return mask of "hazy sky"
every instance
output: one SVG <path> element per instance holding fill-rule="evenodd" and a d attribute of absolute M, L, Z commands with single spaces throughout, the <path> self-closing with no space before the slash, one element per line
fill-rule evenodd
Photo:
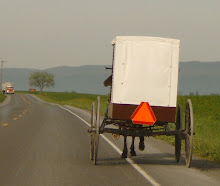
<path fill-rule="evenodd" d="M 136 35 L 175 38 L 181 40 L 180 61 L 220 61 L 220 0 L 134 0 L 83 0 L 79 1 L 71 0 L 0 0 L 0 59 L 7 60 L 3 67 L 31 68 L 43 69 L 58 66 L 62 66 L 98 65 L 104 65 L 111 64 L 112 56 L 112 50 L 111 41 L 118 35 Z"/>

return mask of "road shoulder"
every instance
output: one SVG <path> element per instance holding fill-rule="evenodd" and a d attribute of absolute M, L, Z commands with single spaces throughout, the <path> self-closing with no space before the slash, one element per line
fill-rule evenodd
<path fill-rule="evenodd" d="M 6 95 L 6 96 L 5 100 L 1 103 L 0 102 L 0 107 L 2 107 L 6 105 L 10 102 L 11 98 L 11 96 L 10 95 Z"/>

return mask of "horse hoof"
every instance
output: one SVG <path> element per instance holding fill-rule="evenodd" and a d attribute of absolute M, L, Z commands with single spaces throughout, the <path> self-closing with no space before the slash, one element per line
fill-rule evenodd
<path fill-rule="evenodd" d="M 139 150 L 142 151 L 146 148 L 145 147 L 144 143 L 139 143 Z"/>
<path fill-rule="evenodd" d="M 121 156 L 122 160 L 123 159 L 127 158 L 127 153 L 122 153 Z"/>
<path fill-rule="evenodd" d="M 130 154 L 132 156 L 136 156 L 136 152 L 135 151 L 131 151 Z"/>

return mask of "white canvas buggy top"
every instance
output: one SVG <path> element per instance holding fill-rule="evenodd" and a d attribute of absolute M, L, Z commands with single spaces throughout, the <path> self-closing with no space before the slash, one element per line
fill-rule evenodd
<path fill-rule="evenodd" d="M 179 62 L 179 47 L 180 41 L 175 39 L 158 38 L 154 37 L 130 36 L 117 36 L 112 43 L 114 45 L 113 70 L 111 96 L 110 102 L 114 104 L 129 104 L 138 105 L 142 102 L 149 102 L 150 106 L 176 107 L 177 93 Z"/>

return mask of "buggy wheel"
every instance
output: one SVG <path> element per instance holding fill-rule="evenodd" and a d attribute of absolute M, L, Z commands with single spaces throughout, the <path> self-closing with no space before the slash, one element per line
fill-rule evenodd
<path fill-rule="evenodd" d="M 96 166 L 97 162 L 98 147 L 99 141 L 99 135 L 100 119 L 100 96 L 98 96 L 97 99 L 97 111 L 96 116 L 95 129 L 96 129 L 94 140 L 95 138 L 94 143 L 94 163 Z"/>
<path fill-rule="evenodd" d="M 92 105 L 91 120 L 91 127 L 90 131 L 91 129 L 90 138 L 90 160 L 94 160 L 94 137 L 95 137 L 94 133 L 95 119 L 95 104 L 93 101 Z"/>
<path fill-rule="evenodd" d="M 177 113 L 176 118 L 176 131 L 179 131 L 179 134 L 176 134 L 175 137 L 175 154 L 176 162 L 178 163 L 180 159 L 181 151 L 181 136 L 180 132 L 182 131 L 182 109 L 180 105 L 178 105 Z"/>
<path fill-rule="evenodd" d="M 192 156 L 193 146 L 193 112 L 192 103 L 190 99 L 188 99 L 187 102 L 186 106 L 185 121 L 185 128 L 186 132 L 185 139 L 185 143 L 186 159 L 186 166 L 189 168 L 191 165 Z"/>

